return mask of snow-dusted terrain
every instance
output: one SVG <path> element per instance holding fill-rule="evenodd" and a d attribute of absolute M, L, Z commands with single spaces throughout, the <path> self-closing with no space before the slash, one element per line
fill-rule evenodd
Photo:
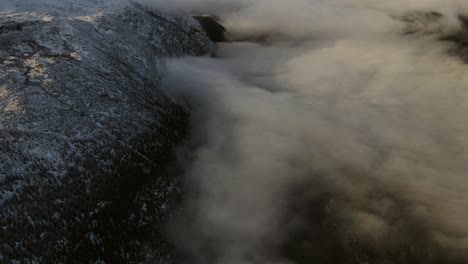
<path fill-rule="evenodd" d="M 468 5 L 466 0 L 288 0 L 0 0 L 0 263 L 140 263 L 245 264 L 468 264 L 468 177 L 468 125 L 465 120 L 468 109 Z M 216 46 L 209 40 L 229 42 Z M 195 18 L 178 16 L 190 12 Z"/>
<path fill-rule="evenodd" d="M 141 248 L 132 242 L 150 222 L 156 222 L 162 215 L 175 188 L 175 182 L 164 170 L 164 164 L 170 161 L 170 152 L 184 134 L 186 127 L 186 112 L 159 92 L 158 85 L 163 71 L 162 56 L 199 55 L 209 52 L 213 45 L 195 20 L 161 15 L 134 3 L 118 3 L 114 1 L 36 1 L 0 1 L 0 263 L 86 263 L 99 260 L 109 263 L 125 262 L 138 256 L 127 248 Z"/>

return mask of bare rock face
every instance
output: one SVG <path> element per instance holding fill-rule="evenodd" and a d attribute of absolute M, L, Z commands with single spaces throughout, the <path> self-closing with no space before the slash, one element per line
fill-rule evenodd
<path fill-rule="evenodd" d="M 404 24 L 405 34 L 416 34 L 436 37 L 438 40 L 450 42 L 453 44 L 449 51 L 450 54 L 457 56 L 466 63 L 468 63 L 468 18 L 464 15 L 458 15 L 458 26 L 451 25 L 446 16 L 440 13 L 434 12 L 412 12 L 399 17 L 394 18 L 405 23 Z"/>
<path fill-rule="evenodd" d="M 177 181 L 165 167 L 171 160 L 171 150 L 182 139 L 187 128 L 187 112 L 171 101 L 158 90 L 159 81 L 164 70 L 162 58 L 167 56 L 200 55 L 209 52 L 213 45 L 199 24 L 191 18 L 178 18 L 162 15 L 134 4 L 87 10 L 64 15 L 63 9 L 49 12 L 25 12 L 8 11 L 0 13 L 0 255 L 0 263 L 86 263 L 100 261 L 108 263 L 127 263 L 133 259 L 141 259 L 143 254 L 152 254 L 154 264 L 168 254 L 157 251 L 166 247 L 162 240 L 152 241 L 157 245 L 141 245 L 140 240 L 151 232 L 159 232 L 154 226 L 163 220 L 172 201 L 176 199 Z M 143 247 L 153 248 L 154 253 L 139 252 Z"/>
<path fill-rule="evenodd" d="M 208 15 L 194 15 L 193 17 L 201 24 L 203 28 L 206 32 L 210 39 L 214 42 L 225 42 L 226 40 L 225 34 L 226 30 L 226 28 L 222 25 L 220 23 L 216 17 Z"/>

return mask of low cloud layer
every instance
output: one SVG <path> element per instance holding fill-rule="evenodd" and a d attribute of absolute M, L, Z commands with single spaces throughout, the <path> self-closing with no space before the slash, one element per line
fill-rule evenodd
<path fill-rule="evenodd" d="M 462 33 L 459 18 L 467 7 L 464 1 L 393 1 L 386 3 L 371 0 L 217 1 L 173 1 L 164 7 L 174 12 L 218 12 L 229 30 L 232 43 L 221 44 L 215 57 L 173 59 L 168 61 L 168 75 L 164 83 L 167 92 L 190 106 L 193 116 L 193 136 L 183 156 L 189 195 L 186 205 L 186 219 L 176 229 L 175 238 L 192 263 L 240 264 L 269 263 L 369 263 L 466 263 L 468 248 L 468 124 L 465 117 L 468 112 L 468 66 L 452 53 L 455 44 L 438 39 Z M 153 6 L 164 4 L 152 1 Z"/>

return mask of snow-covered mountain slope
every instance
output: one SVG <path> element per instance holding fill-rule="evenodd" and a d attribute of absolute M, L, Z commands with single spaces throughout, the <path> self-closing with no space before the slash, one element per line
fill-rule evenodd
<path fill-rule="evenodd" d="M 0 3 L 0 9 L 4 11 L 31 12 L 66 14 L 67 16 L 73 13 L 82 12 L 92 12 L 92 11 L 105 9 L 112 6 L 124 6 L 128 4 L 128 0 L 83 0 L 79 1 L 73 0 L 37 0 L 33 1 L 29 0 L 2 0 Z"/>
<path fill-rule="evenodd" d="M 125 250 L 144 227 L 162 217 L 175 181 L 165 173 L 164 166 L 170 159 L 171 148 L 183 137 L 186 123 L 186 112 L 162 94 L 158 88 L 160 78 L 163 71 L 162 57 L 184 55 L 201 55 L 210 51 L 213 45 L 195 20 L 161 15 L 136 4 L 106 5 L 106 1 L 82 1 L 80 5 L 62 1 L 36 2 L 35 1 L 2 1 L 0 16 L 0 235 L 0 262 L 35 263 L 84 263 L 98 259 L 113 263 L 126 262 L 134 256 Z"/>

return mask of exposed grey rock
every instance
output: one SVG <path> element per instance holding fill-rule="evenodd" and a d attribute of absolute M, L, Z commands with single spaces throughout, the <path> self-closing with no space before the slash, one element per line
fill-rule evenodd
<path fill-rule="evenodd" d="M 134 4 L 97 9 L 77 8 L 79 12 L 63 13 L 62 8 L 47 12 L 0 12 L 0 262 L 10 263 L 13 259 L 25 263 L 85 263 L 100 260 L 110 263 L 127 262 L 139 256 L 127 248 L 138 248 L 136 237 L 145 235 L 145 228 L 163 218 L 177 188 L 176 182 L 165 170 L 164 164 L 171 160 L 171 149 L 184 137 L 187 113 L 161 93 L 158 86 L 164 67 L 161 58 L 166 56 L 199 55 L 209 52 L 213 45 L 197 22 L 190 18 L 179 18 L 162 15 Z"/>
<path fill-rule="evenodd" d="M 225 35 L 226 29 L 225 27 L 221 25 L 219 21 L 216 17 L 208 15 L 194 15 L 193 17 L 201 24 L 203 28 L 206 32 L 210 39 L 214 42 L 222 42 L 226 41 Z"/>
<path fill-rule="evenodd" d="M 440 13 L 434 12 L 413 12 L 395 18 L 405 23 L 405 34 L 433 35 L 442 41 L 448 41 L 454 44 L 450 50 L 450 53 L 459 57 L 466 63 L 468 62 L 468 18 L 462 14 L 458 16 L 459 27 L 448 26 L 447 17 Z"/>

